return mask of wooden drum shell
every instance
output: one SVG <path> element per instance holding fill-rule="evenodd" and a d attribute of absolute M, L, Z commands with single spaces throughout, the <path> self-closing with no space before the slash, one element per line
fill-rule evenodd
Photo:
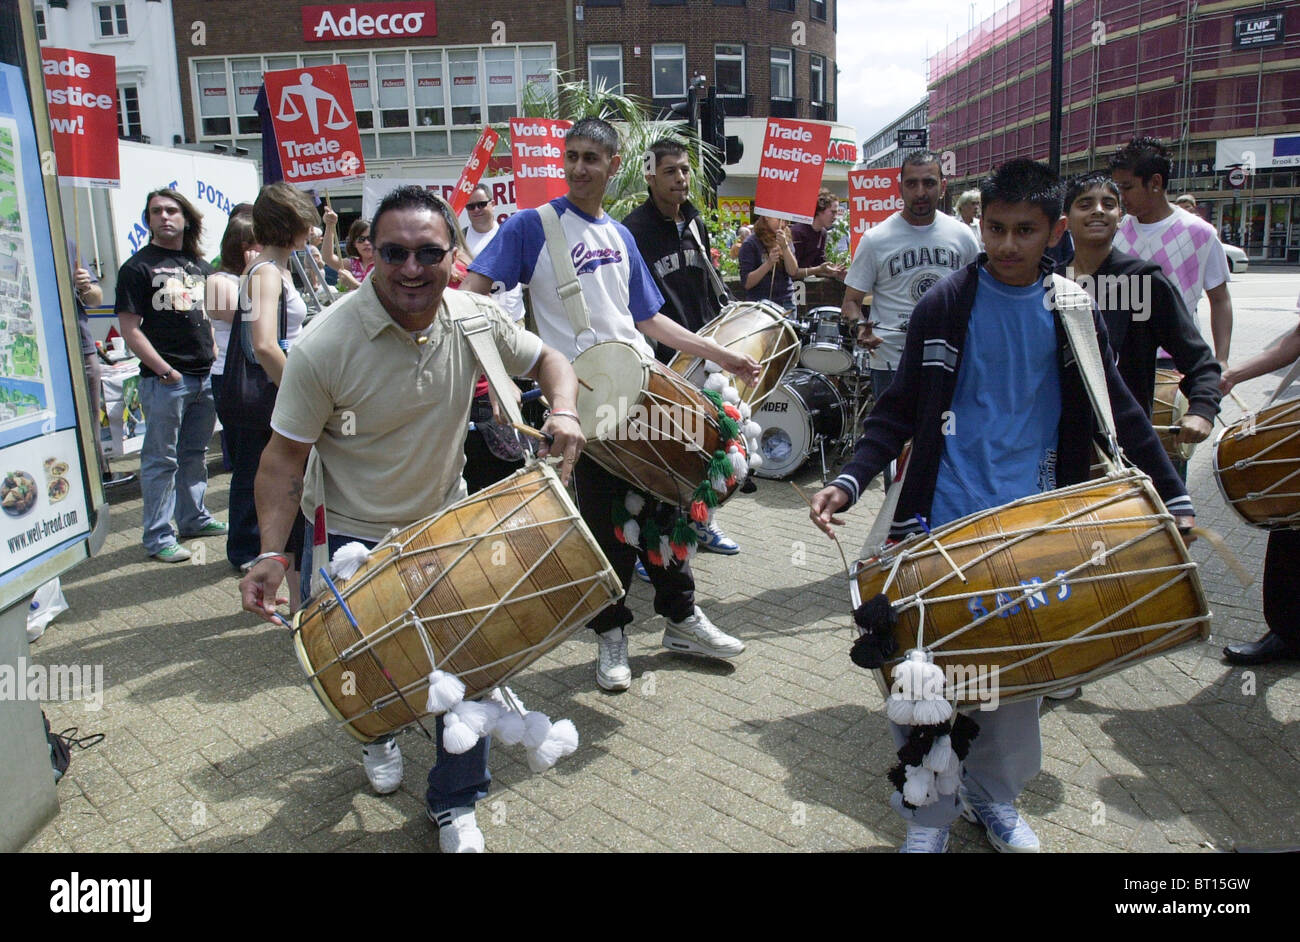
<path fill-rule="evenodd" d="M 1300 400 L 1287 400 L 1246 416 L 1221 431 L 1216 440 L 1213 466 L 1215 477 L 1225 501 L 1248 524 L 1268 529 L 1300 527 Z"/>
<path fill-rule="evenodd" d="M 698 331 L 698 335 L 714 341 L 728 350 L 750 356 L 761 365 L 762 373 L 754 386 L 736 377 L 734 381 L 741 399 L 756 409 L 781 383 L 788 372 L 796 366 L 801 350 L 800 337 L 782 310 L 763 302 L 740 301 L 730 304 Z M 694 355 L 679 351 L 669 363 L 669 368 L 687 378 L 697 386 L 702 386 L 706 377 L 703 360 Z"/>

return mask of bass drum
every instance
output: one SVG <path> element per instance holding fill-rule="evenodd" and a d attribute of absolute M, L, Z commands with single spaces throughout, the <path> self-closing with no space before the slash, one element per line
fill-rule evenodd
<path fill-rule="evenodd" d="M 762 467 L 753 471 L 759 477 L 780 479 L 789 477 L 802 465 L 818 444 L 818 439 L 837 440 L 845 431 L 847 420 L 845 402 L 836 386 L 826 377 L 817 372 L 803 368 L 792 370 L 784 381 L 753 414 L 753 418 L 760 426 L 759 446 L 763 461 Z"/>

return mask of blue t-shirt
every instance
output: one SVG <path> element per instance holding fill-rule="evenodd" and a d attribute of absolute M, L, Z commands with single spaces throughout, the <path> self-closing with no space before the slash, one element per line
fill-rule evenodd
<path fill-rule="evenodd" d="M 937 526 L 975 512 L 988 509 L 1056 487 L 1056 460 L 1061 407 L 1055 314 L 1045 300 L 1046 290 L 1041 282 L 1023 288 L 1001 284 L 982 266 L 951 410 L 946 418 L 944 444 L 931 512 L 930 526 Z"/>
<path fill-rule="evenodd" d="M 529 284 L 531 305 L 540 339 L 572 360 L 594 342 L 618 340 L 635 345 L 647 356 L 653 358 L 653 350 L 634 323 L 657 315 L 664 302 L 628 230 L 605 213 L 598 220 L 581 211 L 565 197 L 550 201 L 556 211 L 590 316 L 592 331 L 580 344 L 557 293 L 557 278 L 546 246 L 543 225 L 536 209 L 524 210 L 508 218 L 471 264 L 469 269 L 492 280 L 494 292 Z"/>

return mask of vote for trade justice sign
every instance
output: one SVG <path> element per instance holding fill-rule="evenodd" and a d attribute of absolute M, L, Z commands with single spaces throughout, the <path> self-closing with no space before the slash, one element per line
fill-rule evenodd
<path fill-rule="evenodd" d="M 114 56 L 43 46 L 40 52 L 58 176 L 63 182 L 87 187 L 118 187 L 120 182 L 117 126 L 116 69 Z"/>
<path fill-rule="evenodd" d="M 817 196 L 821 186 L 830 139 L 831 125 L 824 123 L 785 119 L 769 118 L 761 152 L 755 202 L 755 213 L 810 224 L 816 211 Z"/>
<path fill-rule="evenodd" d="M 334 65 L 271 71 L 264 73 L 266 93 L 285 181 L 304 189 L 319 189 L 364 177 L 365 169 L 346 65 Z"/>
<path fill-rule="evenodd" d="M 535 118 L 511 118 L 509 122 L 511 134 L 510 150 L 516 185 L 516 201 L 518 209 L 535 208 L 567 192 L 568 188 L 564 169 L 565 135 L 573 122 L 561 119 Z"/>

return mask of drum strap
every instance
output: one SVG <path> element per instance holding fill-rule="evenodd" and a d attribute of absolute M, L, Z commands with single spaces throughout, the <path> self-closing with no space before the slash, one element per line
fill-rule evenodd
<path fill-rule="evenodd" d="M 1280 398 L 1300 376 L 1300 359 L 1297 359 L 1291 366 L 1279 385 L 1269 398 L 1262 408 L 1267 408 Z"/>
<path fill-rule="evenodd" d="M 492 335 L 491 323 L 475 303 L 474 313 L 457 309 L 462 305 L 448 302 L 447 307 L 461 335 L 470 346 L 491 387 L 500 406 L 512 423 L 519 425 L 525 424 L 515 397 L 516 388 L 504 366 Z M 449 296 L 444 292 L 444 300 Z"/>
<path fill-rule="evenodd" d="M 1118 454 L 1117 435 L 1106 386 L 1104 369 L 1101 359 L 1093 317 L 1092 299 L 1082 288 L 1069 279 L 1053 274 L 1054 305 L 1062 321 L 1096 417 L 1110 445 L 1112 454 Z"/>
<path fill-rule="evenodd" d="M 590 317 L 558 214 L 550 203 L 544 203 L 536 209 L 542 223 L 548 252 L 557 281 L 557 293 L 577 340 L 583 332 L 592 332 Z"/>
<path fill-rule="evenodd" d="M 695 241 L 702 255 L 708 282 L 720 306 L 724 306 L 732 301 L 731 295 L 713 265 L 711 259 L 704 250 L 705 243 L 698 228 L 698 217 L 694 217 L 688 222 L 687 227 Z"/>

